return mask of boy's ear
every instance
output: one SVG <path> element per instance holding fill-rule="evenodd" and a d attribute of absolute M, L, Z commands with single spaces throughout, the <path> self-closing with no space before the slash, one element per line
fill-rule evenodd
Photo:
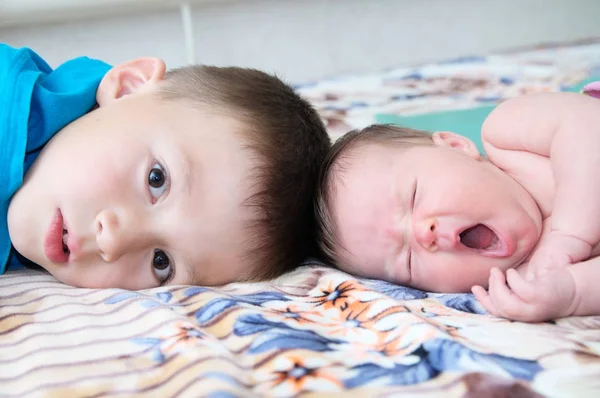
<path fill-rule="evenodd" d="M 155 58 L 138 58 L 118 65 L 109 70 L 102 80 L 98 88 L 96 96 L 96 100 L 99 106 L 103 106 L 122 97 L 145 89 L 163 79 L 166 69 L 165 63 L 161 59 Z"/>
<path fill-rule="evenodd" d="M 444 146 L 456 149 L 464 152 L 476 160 L 480 159 L 481 156 L 475 143 L 466 137 L 452 132 L 446 131 L 441 132 L 436 132 L 432 134 L 433 143 L 437 146 Z"/>

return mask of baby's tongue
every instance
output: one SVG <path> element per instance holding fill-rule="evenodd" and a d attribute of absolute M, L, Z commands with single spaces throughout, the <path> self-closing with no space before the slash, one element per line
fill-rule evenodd
<path fill-rule="evenodd" d="M 491 229 L 486 226 L 482 224 L 479 224 L 467 229 L 460 234 L 460 238 L 462 243 L 466 246 L 470 248 L 477 249 L 486 249 L 493 245 L 497 240 L 497 236 Z"/>

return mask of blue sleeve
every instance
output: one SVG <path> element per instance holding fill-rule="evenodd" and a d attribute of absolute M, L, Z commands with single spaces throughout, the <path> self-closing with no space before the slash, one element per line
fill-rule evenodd
<path fill-rule="evenodd" d="M 53 70 L 35 52 L 30 52 L 31 58 L 31 67 L 39 73 L 33 90 L 28 125 L 28 133 L 27 152 L 31 151 L 43 145 L 57 132 L 71 122 L 87 113 L 96 103 L 96 91 L 102 79 L 111 67 L 105 63 L 85 57 L 81 57 L 65 62 Z"/>
<path fill-rule="evenodd" d="M 21 185 L 28 168 L 35 159 L 39 151 L 53 135 L 69 123 L 85 114 L 95 105 L 96 91 L 104 75 L 110 70 L 110 66 L 103 62 L 85 57 L 76 58 L 65 63 L 53 70 L 38 54 L 27 48 L 16 49 L 4 44 L 0 43 L 0 208 L 0 274 L 4 272 L 8 261 L 11 247 L 8 231 L 7 218 L 8 205 L 11 197 Z"/>

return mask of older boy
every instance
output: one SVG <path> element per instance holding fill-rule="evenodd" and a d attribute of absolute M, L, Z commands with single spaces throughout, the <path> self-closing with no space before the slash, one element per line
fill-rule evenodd
<path fill-rule="evenodd" d="M 600 292 L 595 285 L 600 275 L 600 185 L 600 102 L 590 97 L 572 93 L 555 93 L 522 97 L 504 102 L 491 113 L 482 129 L 482 138 L 488 159 L 481 157 L 474 143 L 462 136 L 449 132 L 428 133 L 387 126 L 375 126 L 351 133 L 337 142 L 325 163 L 317 205 L 321 221 L 320 232 L 323 251 L 344 270 L 432 291 L 445 292 L 465 292 L 471 289 L 486 309 L 493 314 L 522 321 L 538 321 L 570 315 L 600 314 Z"/>
<path fill-rule="evenodd" d="M 0 265 L 19 266 L 25 259 L 40 265 L 64 283 L 84 287 L 117 287 L 137 290 L 165 284 L 195 284 L 216 285 L 238 280 L 254 280 L 272 277 L 299 263 L 310 251 L 312 198 L 318 167 L 330 144 L 322 123 L 311 106 L 277 78 L 252 69 L 190 66 L 165 73 L 165 64 L 157 58 L 141 58 L 113 67 L 85 58 L 70 61 L 53 70 L 31 50 L 0 45 L 0 133 L 3 170 Z"/>

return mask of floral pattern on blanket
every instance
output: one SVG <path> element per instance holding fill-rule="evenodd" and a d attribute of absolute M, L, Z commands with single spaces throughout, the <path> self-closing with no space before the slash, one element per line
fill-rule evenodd
<path fill-rule="evenodd" d="M 42 395 L 51 393 L 84 396 L 120 396 L 141 392 L 153 396 L 202 395 L 219 396 L 294 396 L 300 393 L 330 393 L 342 391 L 371 396 L 393 392 L 429 396 L 481 391 L 520 391 L 523 395 L 582 396 L 592 394 L 600 374 L 600 317 L 571 318 L 535 325 L 507 321 L 487 315 L 471 294 L 433 294 L 380 281 L 357 278 L 322 265 L 308 265 L 269 283 L 233 284 L 218 288 L 179 286 L 140 291 L 76 289 L 59 284 L 48 275 L 34 271 L 11 272 L 0 279 L 0 396 Z"/>

